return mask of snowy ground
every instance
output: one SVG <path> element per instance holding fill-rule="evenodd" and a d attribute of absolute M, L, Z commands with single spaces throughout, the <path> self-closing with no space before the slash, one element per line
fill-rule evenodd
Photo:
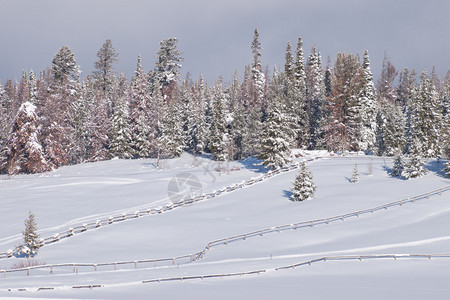
<path fill-rule="evenodd" d="M 68 266 L 43 269 L 8 273 L 4 279 L 2 270 L 9 270 L 18 258 L 0 259 L 0 298 L 27 298 L 122 299 L 130 294 L 141 300 L 151 297 L 167 299 L 224 299 L 232 297 L 238 299 L 310 298 L 319 299 L 340 298 L 353 299 L 448 299 L 450 295 L 450 257 L 401 257 L 402 254 L 435 254 L 450 253 L 450 191 L 411 202 L 340 220 L 278 231 L 276 227 L 311 220 L 328 218 L 375 207 L 394 201 L 408 198 L 450 185 L 450 181 L 441 175 L 442 163 L 431 162 L 426 166 L 430 171 L 425 177 L 406 181 L 389 177 L 386 170 L 392 166 L 392 161 L 369 156 L 329 157 L 326 153 L 314 152 L 305 157 L 326 156 L 309 163 L 317 188 L 316 199 L 300 202 L 291 202 L 289 189 L 299 169 L 282 173 L 244 188 L 158 214 L 149 215 L 97 228 L 43 247 L 35 258 L 46 265 L 85 263 L 89 266 Z M 185 154 L 180 158 L 161 163 L 162 169 L 157 169 L 155 160 L 117 160 L 66 167 L 46 174 L 0 177 L 0 253 L 14 248 L 22 239 L 23 221 L 31 209 L 36 216 L 41 237 L 48 237 L 77 226 L 114 216 L 166 205 L 189 193 L 208 193 L 226 186 L 262 176 L 267 171 L 253 165 L 255 159 L 219 166 L 207 157 L 197 158 Z M 400 255 L 397 259 L 391 257 L 323 261 L 287 269 L 275 269 L 324 257 L 361 255 Z M 205 256 L 190 263 L 190 258 L 158 263 L 131 263 L 140 260 L 177 257 L 204 251 Z M 215 244 L 209 250 L 205 248 L 211 241 L 257 231 L 273 227 L 271 232 Z M 193 185 L 202 189 L 193 191 L 173 184 L 178 179 L 188 178 Z M 224 278 L 190 279 L 186 277 L 211 275 L 215 274 L 235 274 Z M 360 182 L 349 182 L 355 164 L 359 164 Z M 262 269 L 260 274 L 238 275 Z M 113 266 L 114 262 L 131 262 L 125 265 Z M 218 172 L 219 168 L 229 170 L 224 173 Z"/>

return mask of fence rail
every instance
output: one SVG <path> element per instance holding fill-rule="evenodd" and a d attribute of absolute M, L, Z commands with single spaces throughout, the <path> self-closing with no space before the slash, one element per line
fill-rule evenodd
<path fill-rule="evenodd" d="M 141 217 L 155 214 L 159 214 L 187 205 L 213 198 L 225 193 L 231 192 L 249 186 L 285 172 L 291 171 L 300 167 L 300 162 L 293 162 L 287 166 L 269 171 L 260 176 L 251 178 L 240 183 L 234 183 L 230 185 L 209 193 L 205 193 L 201 195 L 187 199 L 179 200 L 181 201 L 166 204 L 151 208 L 143 209 L 130 213 L 125 213 L 94 221 L 73 227 L 70 228 L 64 231 L 42 239 L 41 247 L 42 246 L 48 245 L 81 233 L 116 223 L 134 219 Z M 9 258 L 13 256 L 13 250 L 0 253 L 0 259 Z M 323 157 L 313 157 L 304 161 L 310 162 L 321 158 Z"/>
<path fill-rule="evenodd" d="M 55 268 L 72 268 L 74 274 L 80 268 L 89 268 L 94 271 L 97 271 L 99 267 L 113 267 L 116 271 L 118 266 L 133 266 L 136 270 L 139 264 L 153 264 L 154 267 L 161 266 L 168 266 L 177 264 L 190 263 L 196 261 L 202 258 L 206 255 L 206 251 L 211 250 L 212 247 L 222 246 L 234 242 L 257 236 L 263 236 L 270 233 L 280 232 L 286 230 L 296 230 L 300 228 L 306 228 L 313 227 L 320 224 L 329 224 L 336 221 L 343 221 L 348 218 L 353 217 L 358 217 L 363 214 L 372 213 L 380 210 L 384 210 L 394 206 L 402 206 L 407 203 L 413 203 L 422 199 L 428 199 L 432 196 L 441 195 L 445 192 L 450 191 L 450 185 L 445 187 L 422 194 L 366 209 L 327 218 L 317 219 L 292 224 L 276 226 L 229 237 L 209 242 L 205 248 L 201 251 L 191 254 L 168 258 L 151 259 L 105 263 L 70 263 L 47 265 L 32 266 L 24 268 L 5 270 L 0 270 L 0 276 L 6 277 L 6 273 L 21 272 L 29 274 L 31 270 L 44 269 L 48 269 L 52 275 Z"/>
<path fill-rule="evenodd" d="M 328 256 L 317 258 L 286 266 L 278 267 L 270 269 L 261 269 L 252 271 L 228 273 L 209 274 L 186 276 L 170 277 L 150 279 L 141 281 L 142 284 L 155 283 L 160 283 L 177 281 L 196 280 L 201 280 L 217 278 L 238 277 L 253 275 L 259 275 L 271 271 L 293 270 L 299 267 L 310 266 L 315 263 L 321 262 L 338 261 L 344 261 L 357 260 L 361 261 L 366 260 L 373 260 L 392 259 L 396 260 L 401 259 L 425 259 L 429 260 L 437 258 L 443 259 L 444 258 L 450 258 L 450 253 L 446 253 L 442 254 L 387 254 L 365 255 Z M 55 290 L 56 287 L 40 287 L 36 288 L 28 288 L 8 289 L 12 292 L 19 291 L 19 292 L 26 291 L 48 291 Z M 72 286 L 73 289 L 86 289 L 101 288 L 105 286 L 101 284 L 92 284 L 88 285 L 80 285 Z"/>

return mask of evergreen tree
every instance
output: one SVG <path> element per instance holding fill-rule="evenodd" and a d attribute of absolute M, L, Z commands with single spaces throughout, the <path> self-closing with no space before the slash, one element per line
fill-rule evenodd
<path fill-rule="evenodd" d="M 402 173 L 402 176 L 407 179 L 420 177 L 424 176 L 427 172 L 427 171 L 424 167 L 423 168 L 424 164 L 418 155 L 414 154 L 411 157 L 409 162 L 405 164 L 405 167 Z"/>
<path fill-rule="evenodd" d="M 402 177 L 405 169 L 405 163 L 402 155 L 396 155 L 394 161 L 393 167 L 392 169 L 391 176 L 396 177 Z"/>
<path fill-rule="evenodd" d="M 72 80 L 77 81 L 79 80 L 80 72 L 79 68 L 76 63 L 75 57 L 71 49 L 66 46 L 62 46 L 57 52 L 54 57 L 52 63 L 52 73 L 54 78 L 57 83 L 61 83 L 67 80 Z"/>
<path fill-rule="evenodd" d="M 165 157 L 170 158 L 179 157 L 183 152 L 184 145 L 183 142 L 183 133 L 182 122 L 180 121 L 180 117 L 181 113 L 179 109 L 180 104 L 173 101 L 168 104 L 168 110 L 163 117 L 160 127 L 161 134 L 158 140 L 160 147 L 160 154 Z"/>
<path fill-rule="evenodd" d="M 361 131 L 359 145 L 359 150 L 363 150 L 374 151 L 376 140 L 376 121 L 377 111 L 375 93 L 375 88 L 373 82 L 373 77 L 370 68 L 370 64 L 368 50 L 365 50 L 362 66 L 360 84 L 360 89 L 358 97 L 359 110 L 361 117 Z"/>
<path fill-rule="evenodd" d="M 450 160 L 449 162 L 445 163 L 445 167 L 444 167 L 443 171 L 447 177 L 450 177 Z"/>
<path fill-rule="evenodd" d="M 265 76 L 262 70 L 262 66 L 260 58 L 261 58 L 261 51 L 262 49 L 261 44 L 259 41 L 259 33 L 257 28 L 255 28 L 253 41 L 251 47 L 252 52 L 253 56 L 252 71 L 252 78 L 255 90 L 254 103 L 262 104 L 264 96 Z"/>
<path fill-rule="evenodd" d="M 291 117 L 295 124 L 295 128 L 293 128 L 296 132 L 296 147 L 307 149 L 310 145 L 310 115 L 309 110 L 310 106 L 307 104 L 306 95 L 306 79 L 305 66 L 303 52 L 303 43 L 300 36 L 298 40 L 295 59 L 294 70 L 294 84 L 288 91 L 287 95 L 289 99 L 288 109 L 291 113 L 290 119 Z"/>
<path fill-rule="evenodd" d="M 313 181 L 312 174 L 307 168 L 305 162 L 302 162 L 300 172 L 296 178 L 291 189 L 294 194 L 290 197 L 294 201 L 301 201 L 309 199 L 313 197 L 316 190 L 316 187 Z"/>
<path fill-rule="evenodd" d="M 32 255 L 36 255 L 38 251 L 41 246 L 41 241 L 38 234 L 37 233 L 37 222 L 36 222 L 34 214 L 30 211 L 29 210 L 29 215 L 27 219 L 25 221 L 25 229 L 22 233 L 24 238 L 24 242 L 25 246 L 29 249 Z"/>
<path fill-rule="evenodd" d="M 177 49 L 177 45 L 178 39 L 173 37 L 162 40 L 160 43 L 160 48 L 156 55 L 157 61 L 154 70 L 153 76 L 154 76 L 153 80 L 157 80 L 162 88 L 169 86 L 173 82 L 177 82 L 179 78 L 182 65 L 179 63 L 183 61 L 182 53 Z"/>
<path fill-rule="evenodd" d="M 320 54 L 316 52 L 315 46 L 313 46 L 308 61 L 306 69 L 306 98 L 308 106 L 310 125 L 310 141 L 309 146 L 312 150 L 323 145 L 325 116 L 324 109 L 325 111 L 324 89 Z"/>
<path fill-rule="evenodd" d="M 89 100 L 91 107 L 88 122 L 88 129 L 87 134 L 88 144 L 87 155 L 89 161 L 99 161 L 107 159 L 109 151 L 111 126 L 111 121 L 108 117 L 107 113 L 108 105 L 106 100 L 103 96 L 101 92 L 94 88 L 93 84 L 90 85 L 91 92 L 89 92 Z"/>
<path fill-rule="evenodd" d="M 190 116 L 190 124 L 188 130 L 188 135 L 189 137 L 187 145 L 194 153 L 199 154 L 205 151 L 207 143 L 208 129 L 206 117 L 206 112 L 208 88 L 202 76 L 201 76 L 196 84 L 194 93 L 193 95 Z"/>
<path fill-rule="evenodd" d="M 379 81 L 378 80 L 377 90 L 379 98 L 388 103 L 393 104 L 397 101 L 397 95 L 393 87 L 393 84 L 398 73 L 395 67 L 389 59 L 385 53 L 383 62 L 382 71 Z"/>
<path fill-rule="evenodd" d="M 285 74 L 289 81 L 290 80 L 291 82 L 295 82 L 294 69 L 294 63 L 292 53 L 292 48 L 291 43 L 292 42 L 288 41 L 286 49 L 285 60 Z"/>
<path fill-rule="evenodd" d="M 359 108 L 357 94 L 358 96 L 358 75 L 360 71 L 360 65 L 357 57 L 351 54 L 338 53 L 334 68 L 334 77 L 332 81 L 332 93 L 330 94 L 328 103 L 329 105 L 328 109 L 330 113 L 328 125 L 326 127 L 326 142 L 328 150 L 337 151 L 342 151 L 349 150 L 354 151 L 359 150 L 358 145 L 359 135 L 361 131 L 361 119 L 358 108 Z"/>
<path fill-rule="evenodd" d="M 214 91 L 212 107 L 212 117 L 211 121 L 209 143 L 208 147 L 210 151 L 214 156 L 214 159 L 218 161 L 225 161 L 229 159 L 227 148 L 230 138 L 228 133 L 225 106 L 226 108 L 226 100 L 225 95 L 222 89 L 222 85 L 223 84 L 219 83 L 214 87 Z"/>
<path fill-rule="evenodd" d="M 107 39 L 97 53 L 98 60 L 94 63 L 95 70 L 93 72 L 93 76 L 95 80 L 96 87 L 100 89 L 103 93 L 107 100 L 108 108 L 108 116 L 111 116 L 113 112 L 112 102 L 113 100 L 114 87 L 116 79 L 115 74 L 113 70 L 113 65 L 118 62 L 118 54 L 114 48 L 110 39 Z"/>
<path fill-rule="evenodd" d="M 355 183 L 359 181 L 359 175 L 358 168 L 357 164 L 355 164 L 352 174 L 351 179 L 350 177 L 350 182 Z"/>
<path fill-rule="evenodd" d="M 261 133 L 263 129 L 262 121 L 262 110 L 258 107 L 252 107 L 247 115 L 246 122 L 247 126 L 243 133 L 242 140 L 242 146 L 243 144 L 242 150 L 244 159 L 246 157 L 258 155 L 261 153 Z"/>
<path fill-rule="evenodd" d="M 440 137 L 442 122 L 442 116 L 438 111 L 438 96 L 436 90 L 432 81 L 427 78 L 426 72 L 422 72 L 417 94 L 413 97 L 410 109 L 411 117 L 411 146 L 414 150 L 409 149 L 409 153 L 422 157 L 437 157 L 440 151 L 440 146 L 438 142 Z"/>
<path fill-rule="evenodd" d="M 113 119 L 112 124 L 111 140 L 109 149 L 110 153 L 113 157 L 125 158 L 125 159 L 133 157 L 133 150 L 131 146 L 131 133 L 128 122 L 129 111 L 128 108 L 128 103 L 126 95 L 122 95 L 117 101 L 115 106 Z M 143 155 L 145 157 L 147 153 L 139 153 L 139 156 Z"/>
<path fill-rule="evenodd" d="M 261 139 L 261 151 L 259 158 L 263 160 L 262 164 L 271 169 L 275 169 L 283 166 L 290 162 L 290 153 L 291 155 L 289 133 L 285 127 L 287 120 L 286 115 L 282 113 L 282 100 L 278 99 L 274 99 L 269 103 L 268 112 L 268 117 L 266 121 L 263 125 L 264 127 Z"/>
<path fill-rule="evenodd" d="M 399 106 L 387 102 L 383 102 L 378 110 L 376 124 L 377 122 L 376 143 L 375 147 L 377 155 L 385 155 L 392 156 L 397 153 L 402 153 L 406 145 L 405 134 L 406 122 L 403 114 Z"/>
<path fill-rule="evenodd" d="M 36 113 L 36 106 L 28 101 L 22 104 L 14 121 L 11 135 L 9 136 L 8 143 L 7 162 L 6 169 L 9 174 L 28 173 L 38 173 L 51 170 L 51 166 L 44 156 L 44 151 L 40 141 L 40 125 L 39 118 Z"/>
<path fill-rule="evenodd" d="M 131 87 L 131 100 L 130 107 L 129 122 L 131 133 L 131 144 L 134 150 L 135 157 L 148 157 L 150 152 L 150 136 L 151 130 L 149 122 L 150 120 L 150 112 L 151 100 L 150 89 L 147 74 L 143 72 L 141 61 L 141 56 L 139 55 L 134 79 L 133 79 Z"/>
<path fill-rule="evenodd" d="M 96 86 L 103 91 L 108 95 L 112 95 L 115 76 L 113 69 L 113 65 L 118 62 L 118 54 L 114 48 L 110 39 L 107 39 L 97 53 L 98 60 L 94 63 L 95 70 L 93 72 L 93 76 L 96 82 Z"/>

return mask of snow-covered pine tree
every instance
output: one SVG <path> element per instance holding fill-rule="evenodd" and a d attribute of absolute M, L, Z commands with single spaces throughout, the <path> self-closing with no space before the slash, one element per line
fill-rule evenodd
<path fill-rule="evenodd" d="M 259 41 L 259 33 L 257 28 L 255 28 L 254 33 L 253 40 L 251 46 L 253 56 L 252 69 L 251 68 L 252 76 L 252 101 L 254 105 L 263 105 L 264 101 L 265 91 L 265 83 L 266 85 L 265 75 L 262 69 L 261 59 L 261 51 L 262 49 L 261 44 Z"/>
<path fill-rule="evenodd" d="M 427 76 L 426 72 L 422 72 L 420 81 L 417 93 L 413 97 L 411 105 L 411 138 L 414 150 L 409 152 L 421 157 L 437 157 L 440 151 L 439 143 L 442 121 L 442 116 L 438 111 L 438 96 L 434 84 Z"/>
<path fill-rule="evenodd" d="M 262 164 L 271 169 L 282 167 L 292 160 L 290 158 L 291 153 L 290 144 L 290 138 L 289 129 L 284 126 L 288 122 L 287 117 L 283 112 L 283 100 L 278 98 L 273 98 L 269 103 L 267 120 L 263 124 L 263 130 L 261 138 L 261 151 L 259 158 L 263 160 L 261 164 Z"/>
<path fill-rule="evenodd" d="M 358 136 L 360 132 L 361 125 L 357 99 L 358 91 L 357 87 L 358 77 L 360 70 L 360 64 L 357 56 L 350 54 L 338 53 L 334 67 L 334 76 L 332 82 L 332 92 L 329 97 L 329 109 L 330 113 L 328 125 L 326 127 L 326 140 L 327 148 L 333 151 L 358 150 Z"/>
<path fill-rule="evenodd" d="M 138 54 L 137 66 L 131 87 L 131 97 L 129 119 L 129 124 L 131 132 L 131 144 L 133 148 L 135 156 L 137 158 L 149 156 L 150 148 L 150 135 L 151 131 L 149 123 L 150 117 L 150 104 L 151 100 L 150 89 L 147 74 L 143 72 L 143 69 L 141 63 L 141 56 Z"/>
<path fill-rule="evenodd" d="M 450 159 L 450 100 L 450 70 L 449 70 L 443 80 L 441 85 L 440 94 L 441 111 L 443 120 L 443 132 L 441 135 L 441 142 L 442 146 L 441 155 Z"/>
<path fill-rule="evenodd" d="M 391 104 L 395 103 L 397 99 L 397 95 L 393 86 L 393 84 L 398 73 L 395 67 L 390 60 L 386 54 L 385 54 L 382 67 L 382 72 L 377 85 L 377 93 L 379 98 Z"/>
<path fill-rule="evenodd" d="M 424 164 L 419 156 L 415 154 L 414 154 L 410 156 L 410 161 L 405 164 L 405 167 L 402 173 L 402 176 L 407 179 L 414 178 L 423 177 L 427 172 L 428 171 L 424 168 Z"/>
<path fill-rule="evenodd" d="M 180 76 L 181 63 L 183 60 L 182 53 L 178 50 L 177 45 L 178 39 L 173 37 L 164 39 L 160 43 L 160 48 L 156 55 L 156 63 L 150 79 L 152 82 L 157 81 L 162 90 L 162 94 L 170 98 L 173 88 L 174 87 L 170 87 L 177 82 Z"/>
<path fill-rule="evenodd" d="M 446 162 L 443 171 L 446 176 L 450 178 L 450 161 L 448 162 Z"/>
<path fill-rule="evenodd" d="M 290 112 L 289 118 L 293 120 L 296 128 L 291 128 L 296 131 L 296 140 L 294 146 L 305 149 L 309 147 L 310 139 L 310 120 L 309 107 L 306 100 L 306 77 L 303 50 L 303 43 L 300 36 L 298 39 L 294 67 L 294 83 L 291 88 L 288 89 L 287 95 L 289 102 L 287 110 Z"/>
<path fill-rule="evenodd" d="M 22 104 L 14 121 L 11 135 L 9 136 L 8 143 L 7 162 L 6 169 L 9 174 L 28 173 L 38 173 L 51 170 L 51 166 L 44 156 L 44 151 L 40 141 L 40 123 L 39 118 L 36 113 L 36 106 L 28 101 Z"/>
<path fill-rule="evenodd" d="M 392 177 L 403 177 L 403 173 L 405 168 L 405 162 L 402 155 L 401 154 L 397 154 L 394 159 L 393 166 L 391 174 Z"/>
<path fill-rule="evenodd" d="M 131 146 L 131 132 L 128 121 L 129 111 L 127 95 L 120 95 L 115 104 L 112 124 L 109 150 L 111 156 L 115 157 L 128 159 L 133 157 L 133 149 Z M 143 158 L 149 153 L 139 153 L 139 157 L 144 154 Z"/>
<path fill-rule="evenodd" d="M 209 137 L 209 142 L 208 147 L 210 151 L 213 155 L 216 161 L 225 161 L 229 159 L 227 148 L 229 141 L 230 137 L 228 133 L 226 115 L 226 98 L 222 88 L 222 83 L 218 82 L 214 87 L 212 103 L 211 122 Z"/>
<path fill-rule="evenodd" d="M 312 149 L 320 148 L 323 144 L 323 138 L 325 122 L 325 115 L 324 111 L 325 109 L 324 88 L 320 55 L 316 50 L 315 46 L 312 47 L 311 53 L 308 59 L 306 70 L 306 98 L 308 105 L 310 125 L 310 132 L 309 130 L 310 138 L 309 147 Z"/>
<path fill-rule="evenodd" d="M 292 53 L 292 48 L 291 43 L 292 42 L 288 41 L 286 49 L 285 60 L 284 72 L 289 81 L 293 83 L 295 82 L 294 69 L 294 63 Z"/>
<path fill-rule="evenodd" d="M 364 53 L 362 66 L 359 92 L 358 99 L 359 108 L 361 119 L 361 129 L 359 145 L 359 150 L 373 152 L 376 140 L 376 125 L 377 107 L 375 95 L 375 90 L 372 73 L 370 69 L 370 62 L 367 48 Z"/>
<path fill-rule="evenodd" d="M 104 91 L 107 95 L 112 95 L 115 78 L 115 74 L 113 70 L 113 65 L 118 62 L 118 55 L 119 55 L 113 46 L 111 40 L 107 39 L 100 49 L 98 50 L 97 55 L 98 60 L 94 64 L 95 69 L 93 72 L 93 76 L 95 80 L 97 87 Z"/>
<path fill-rule="evenodd" d="M 37 223 L 34 215 L 30 210 L 28 218 L 25 221 L 25 230 L 22 232 L 24 240 L 24 245 L 30 250 L 30 254 L 32 255 L 36 255 L 38 251 L 41 246 L 41 241 L 38 234 L 37 233 Z"/>
<path fill-rule="evenodd" d="M 294 201 L 301 201 L 309 199 L 313 197 L 316 191 L 316 187 L 313 181 L 312 173 L 308 169 L 305 162 L 302 162 L 300 172 L 296 178 L 291 189 L 292 193 L 291 198 Z"/>
<path fill-rule="evenodd" d="M 107 113 L 108 105 L 105 97 L 103 97 L 103 93 L 94 87 L 94 83 L 92 81 L 88 86 L 88 91 L 87 96 L 91 107 L 89 108 L 90 113 L 88 118 L 87 133 L 88 144 L 87 155 L 89 161 L 99 161 L 107 159 L 109 157 L 108 152 L 110 141 L 109 135 L 111 131 L 111 121 L 108 117 Z"/>
<path fill-rule="evenodd" d="M 376 140 L 375 149 L 377 155 L 385 155 L 392 156 L 396 153 L 402 153 L 406 144 L 405 135 L 406 121 L 400 107 L 383 100 L 380 100 L 380 106 L 378 110 L 376 124 L 377 122 Z"/>
<path fill-rule="evenodd" d="M 1 83 L 0 84 L 0 174 L 6 172 L 7 154 L 7 138 L 10 133 L 10 127 L 9 114 L 7 110 L 7 105 L 8 101 L 6 92 Z"/>
<path fill-rule="evenodd" d="M 70 48 L 66 46 L 61 46 L 63 47 L 59 48 L 53 59 L 52 64 L 52 73 L 54 78 L 57 83 L 61 83 L 67 80 L 79 81 L 80 72 L 79 68 L 76 63 L 75 56 Z"/>
<path fill-rule="evenodd" d="M 358 168 L 357 164 L 355 164 L 352 174 L 351 179 L 350 177 L 350 182 L 355 183 L 359 181 L 359 175 Z"/>
<path fill-rule="evenodd" d="M 111 117 L 113 113 L 113 99 L 114 87 L 116 83 L 116 76 L 113 70 L 113 65 L 118 62 L 118 54 L 114 48 L 110 39 L 107 39 L 100 49 L 98 50 L 97 55 L 98 60 L 94 64 L 95 69 L 93 72 L 93 76 L 95 80 L 95 84 L 97 88 L 101 90 L 105 96 L 107 100 L 108 110 L 108 117 Z"/>
<path fill-rule="evenodd" d="M 184 147 L 182 122 L 180 116 L 181 115 L 180 108 L 180 103 L 175 102 L 175 97 L 168 105 L 167 110 L 162 119 L 160 126 L 160 135 L 158 139 L 158 142 L 160 146 L 160 150 L 159 155 L 165 157 L 170 158 L 179 157 L 183 152 Z"/>

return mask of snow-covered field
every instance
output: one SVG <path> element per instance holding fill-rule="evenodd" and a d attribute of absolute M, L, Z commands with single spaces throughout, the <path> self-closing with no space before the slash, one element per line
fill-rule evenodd
<path fill-rule="evenodd" d="M 404 257 L 410 254 L 430 255 L 450 253 L 450 189 L 417 199 L 414 203 L 411 197 L 450 186 L 450 180 L 443 177 L 441 163 L 432 160 L 427 164 L 428 174 L 420 179 L 402 180 L 389 177 L 386 170 L 392 166 L 392 160 L 368 156 L 332 157 L 323 152 L 314 152 L 294 160 L 323 156 L 308 163 L 317 187 L 316 198 L 302 202 L 290 202 L 290 189 L 299 169 L 280 173 L 262 181 L 197 202 L 157 213 L 145 214 L 146 209 L 159 209 L 188 195 L 198 196 L 262 176 L 268 171 L 253 165 L 254 159 L 219 165 L 207 157 L 197 158 L 184 153 L 181 158 L 160 162 L 161 168 L 156 168 L 156 160 L 116 160 L 65 167 L 42 175 L 0 176 L 0 253 L 14 248 L 22 239 L 23 222 L 30 209 L 35 214 L 41 237 L 46 238 L 73 228 L 113 217 L 140 212 L 139 217 L 100 226 L 42 247 L 35 259 L 49 266 L 42 269 L 7 273 L 15 262 L 24 259 L 10 258 L 0 259 L 0 298 L 122 299 L 131 295 L 138 299 L 228 299 L 331 299 L 448 299 L 450 295 L 450 255 Z M 404 198 L 412 201 L 362 214 L 346 214 L 378 207 Z M 279 268 L 326 257 L 356 256 L 351 259 L 328 259 L 284 269 Z M 356 183 L 349 182 L 355 163 L 359 167 L 360 180 Z M 295 227 L 297 223 L 318 219 L 322 221 Z M 142 262 L 159 258 L 170 259 L 162 262 Z M 229 276 L 207 277 L 220 274 Z M 69 264 L 61 268 L 57 264 Z"/>

